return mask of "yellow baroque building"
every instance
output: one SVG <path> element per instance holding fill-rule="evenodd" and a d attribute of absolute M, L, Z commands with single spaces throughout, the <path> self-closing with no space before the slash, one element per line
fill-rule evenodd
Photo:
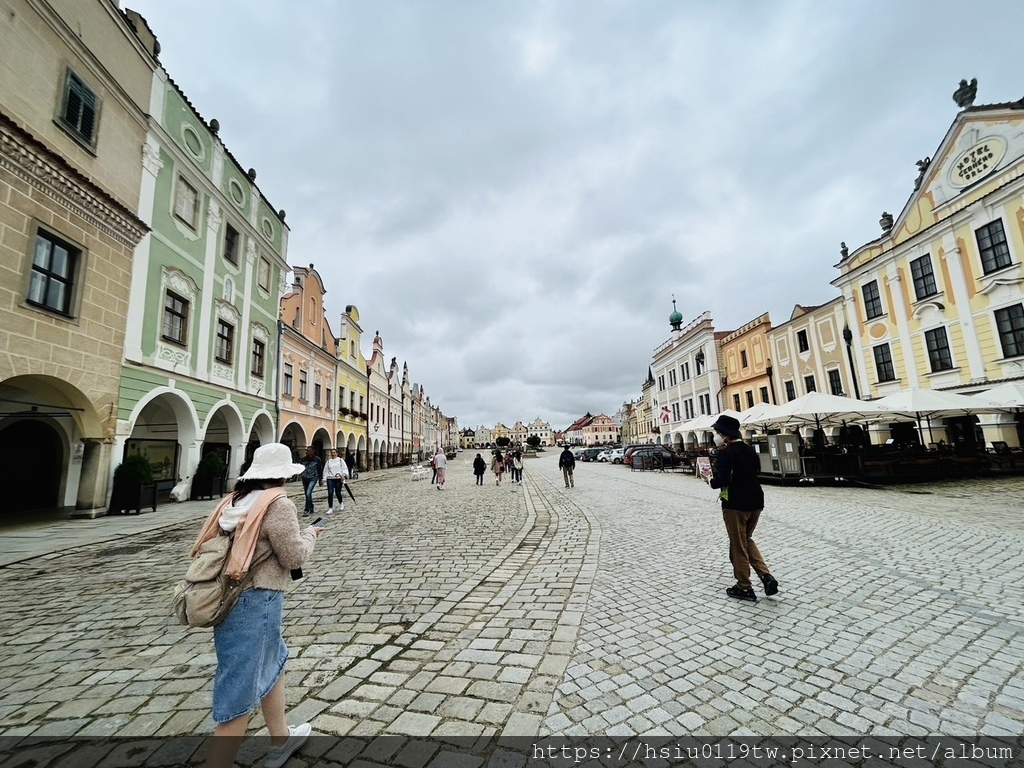
<path fill-rule="evenodd" d="M 1024 379 L 1024 273 L 1020 264 L 1024 253 L 1024 101 L 974 106 L 974 85 L 963 83 L 953 98 L 962 107 L 933 155 L 918 162 L 919 173 L 912 194 L 899 215 L 881 214 L 882 236 L 844 255 L 837 267 L 842 275 L 832 283 L 842 292 L 846 317 L 854 334 L 856 376 L 872 399 L 902 390 L 920 388 L 976 394 L 1003 382 Z M 1020 444 L 1020 415 L 983 416 L 978 428 L 969 419 L 946 419 L 951 440 L 1003 440 Z"/>

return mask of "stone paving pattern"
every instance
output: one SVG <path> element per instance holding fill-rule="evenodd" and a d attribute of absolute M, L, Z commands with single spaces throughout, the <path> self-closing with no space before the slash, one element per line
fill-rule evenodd
<path fill-rule="evenodd" d="M 726 536 L 714 492 L 691 476 L 593 464 L 578 465 L 576 488 L 563 488 L 555 451 L 526 463 L 526 485 L 474 486 L 467 452 L 451 463 L 446 490 L 410 480 L 407 468 L 367 473 L 352 487 L 358 499 L 334 518 L 285 603 L 290 720 L 311 720 L 316 732 L 368 741 L 383 734 L 434 738 L 594 734 L 647 735 L 1021 734 L 1024 729 L 1024 630 L 1019 597 L 1024 575 L 1023 477 L 882 489 L 766 486 L 767 507 L 755 538 L 782 586 L 779 595 L 750 605 L 724 597 L 731 582 Z M 170 591 L 183 572 L 201 516 L 165 527 L 0 567 L 0 736 L 163 736 L 210 733 L 210 685 L 215 664 L 211 631 L 182 629 L 168 616 Z"/>

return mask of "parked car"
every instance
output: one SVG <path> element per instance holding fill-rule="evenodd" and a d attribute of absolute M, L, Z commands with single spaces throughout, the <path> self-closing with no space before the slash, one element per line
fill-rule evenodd
<path fill-rule="evenodd" d="M 658 466 L 660 460 L 660 466 L 667 467 L 676 467 L 683 464 L 683 457 L 671 450 L 662 446 L 652 445 L 642 445 L 628 450 L 624 456 L 623 463 L 632 467 L 635 459 L 639 455 L 650 455 L 655 465 Z"/>
<path fill-rule="evenodd" d="M 601 462 L 609 462 L 609 454 L 612 452 L 608 449 L 606 449 L 601 451 L 597 454 L 596 461 Z"/>
<path fill-rule="evenodd" d="M 624 457 L 624 449 L 620 448 L 614 448 L 607 452 L 608 456 L 607 460 L 611 463 L 616 464 L 622 464 Z"/>
<path fill-rule="evenodd" d="M 599 448 L 586 448 L 580 452 L 577 458 L 579 461 L 586 462 L 596 461 L 598 454 L 603 450 Z"/>

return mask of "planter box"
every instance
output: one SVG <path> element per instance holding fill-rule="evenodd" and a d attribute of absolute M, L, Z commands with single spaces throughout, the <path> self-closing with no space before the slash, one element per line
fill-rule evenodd
<path fill-rule="evenodd" d="M 192 500 L 208 498 L 220 499 L 224 494 L 224 489 L 226 481 L 226 474 L 219 477 L 197 477 L 193 479 L 190 496 Z"/>
<path fill-rule="evenodd" d="M 113 490 L 108 514 L 118 513 L 123 514 L 132 511 L 138 514 L 145 508 L 149 507 L 155 512 L 157 508 L 157 483 L 142 484 L 135 483 L 130 485 L 115 486 Z"/>

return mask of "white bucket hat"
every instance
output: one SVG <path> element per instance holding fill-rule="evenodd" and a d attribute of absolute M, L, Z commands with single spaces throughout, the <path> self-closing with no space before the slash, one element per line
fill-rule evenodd
<path fill-rule="evenodd" d="M 291 448 L 278 442 L 261 446 L 255 450 L 250 467 L 238 480 L 256 480 L 285 479 L 300 473 L 305 469 L 305 465 L 293 463 Z"/>

